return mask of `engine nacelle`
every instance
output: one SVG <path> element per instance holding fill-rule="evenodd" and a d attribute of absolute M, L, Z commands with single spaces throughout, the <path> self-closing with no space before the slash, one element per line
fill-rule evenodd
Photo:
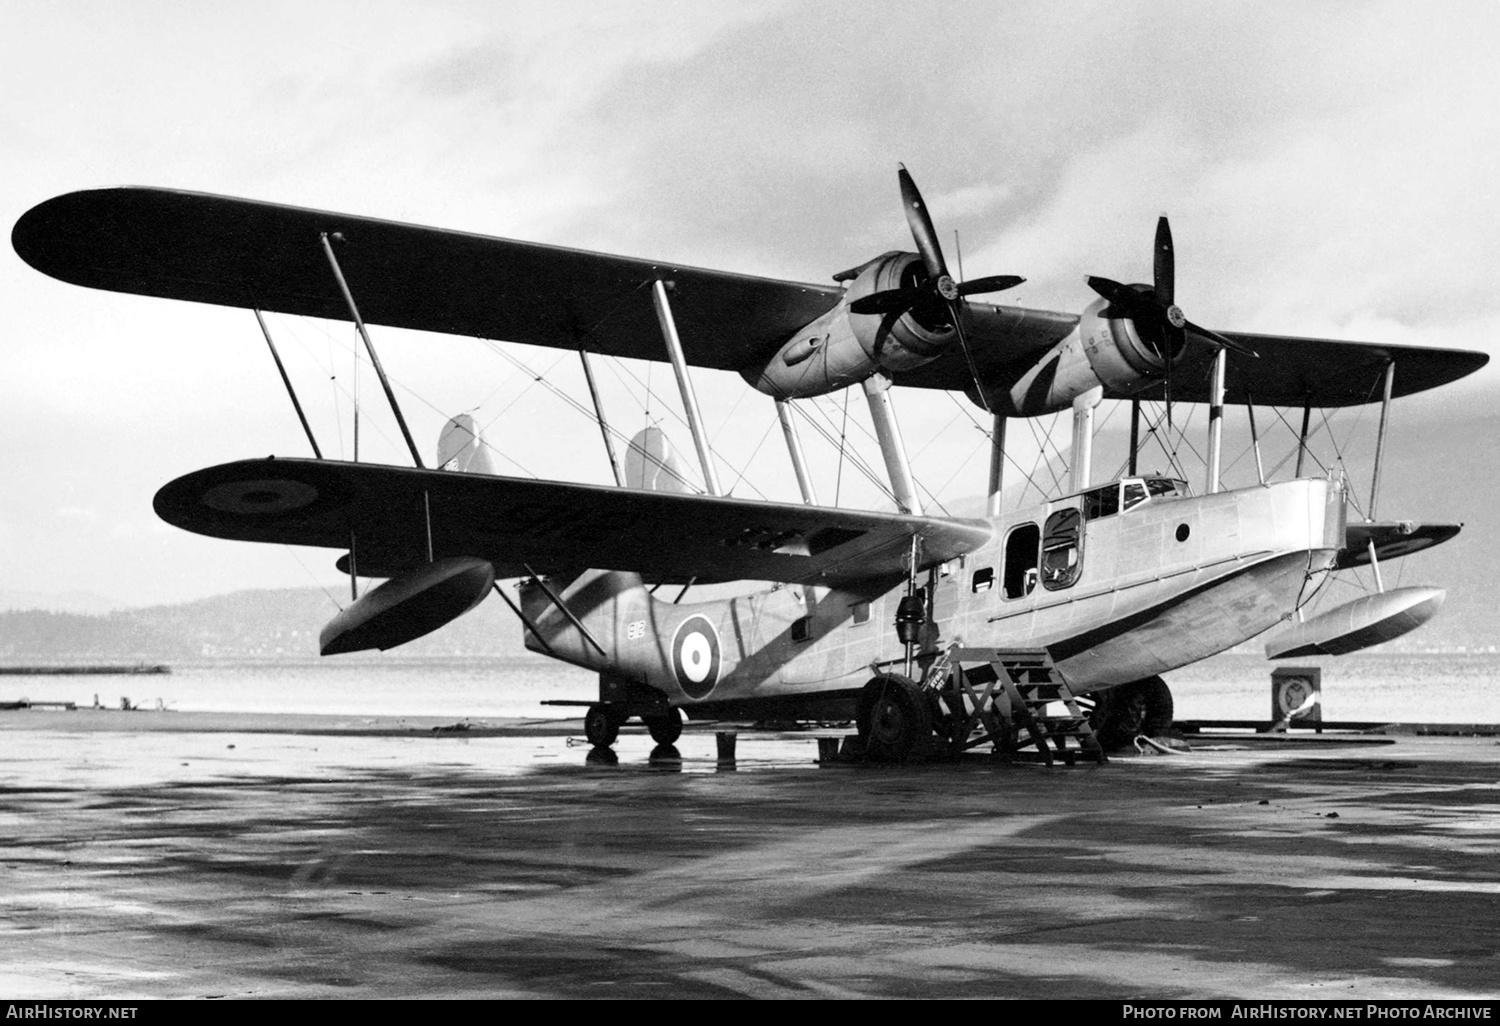
<path fill-rule="evenodd" d="M 1132 393 L 1161 378 L 1166 366 L 1155 340 L 1144 340 L 1131 319 L 1109 319 L 1100 315 L 1108 304 L 1100 298 L 1085 309 L 1076 328 L 1007 389 L 987 392 L 993 412 L 1011 416 L 1035 416 L 1069 408 L 1075 398 L 1098 386 L 1115 393 Z"/>
<path fill-rule="evenodd" d="M 804 398 L 830 393 L 866 379 L 878 371 L 901 372 L 926 364 L 941 355 L 957 336 L 944 311 L 928 314 L 920 307 L 897 316 L 851 313 L 849 304 L 872 293 L 920 284 L 928 275 L 918 254 L 892 251 L 841 276 L 854 278 L 838 305 L 796 333 L 766 365 L 741 372 L 748 383 L 760 391 L 781 398 Z"/>

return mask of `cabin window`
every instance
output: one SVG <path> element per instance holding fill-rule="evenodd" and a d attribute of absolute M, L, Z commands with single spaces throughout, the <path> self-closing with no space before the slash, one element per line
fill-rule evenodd
<path fill-rule="evenodd" d="M 811 636 L 811 616 L 806 616 L 792 622 L 790 629 L 790 634 L 792 642 L 807 642 Z"/>
<path fill-rule="evenodd" d="M 1040 531 L 1036 523 L 1026 523 L 1012 530 L 1005 543 L 1003 570 L 1003 594 L 1006 599 L 1021 598 L 1031 593 L 1037 582 Z"/>
<path fill-rule="evenodd" d="M 1113 515 L 1119 512 L 1119 485 L 1114 483 L 1083 493 L 1083 512 L 1086 519 L 1091 520 Z"/>
<path fill-rule="evenodd" d="M 1043 539 L 1041 563 L 1041 574 L 1044 585 L 1048 590 L 1057 590 L 1071 587 L 1077 580 L 1081 571 L 1081 529 L 1082 521 L 1079 510 L 1070 508 L 1056 511 L 1047 520 Z"/>
<path fill-rule="evenodd" d="M 1123 483 L 1122 492 L 1122 510 L 1128 510 L 1147 500 L 1148 494 L 1144 483 L 1137 480 L 1129 480 Z"/>
<path fill-rule="evenodd" d="M 993 586 L 995 573 L 993 567 L 986 567 L 975 572 L 972 579 L 972 592 L 976 594 L 990 590 Z"/>
<path fill-rule="evenodd" d="M 861 625 L 869 622 L 871 618 L 871 607 L 869 602 L 862 602 L 851 605 L 851 620 L 853 625 Z"/>

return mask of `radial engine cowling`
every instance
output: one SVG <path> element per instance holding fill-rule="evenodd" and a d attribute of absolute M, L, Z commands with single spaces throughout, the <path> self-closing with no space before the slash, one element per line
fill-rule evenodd
<path fill-rule="evenodd" d="M 767 364 L 741 372 L 747 381 L 760 391 L 781 398 L 805 398 L 833 392 L 866 379 L 878 371 L 901 372 L 926 364 L 940 355 L 957 338 L 945 308 L 920 306 L 899 315 L 851 313 L 848 304 L 873 293 L 919 284 L 928 275 L 919 255 L 912 253 L 891 252 L 837 277 L 841 280 L 854 279 L 838 305 L 796 333 Z"/>
<path fill-rule="evenodd" d="M 1143 336 L 1134 321 L 1126 318 L 1106 318 L 1100 315 L 1108 304 L 1100 299 L 1085 309 L 1075 330 L 1007 389 L 989 393 L 991 408 L 997 413 L 1014 416 L 1035 416 L 1068 408 L 1075 398 L 1098 386 L 1117 394 L 1131 394 L 1160 379 L 1165 369 L 1162 340 Z"/>

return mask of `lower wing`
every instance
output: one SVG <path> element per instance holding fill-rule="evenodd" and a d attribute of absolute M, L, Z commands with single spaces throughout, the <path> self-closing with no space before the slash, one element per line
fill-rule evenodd
<path fill-rule="evenodd" d="M 757 580 L 838 585 L 904 575 L 913 536 L 920 540 L 920 567 L 929 567 L 975 550 L 989 541 L 993 530 L 987 521 L 904 515 L 380 465 L 272 457 L 224 464 L 191 473 L 164 486 L 155 497 L 155 511 L 167 522 L 194 533 L 231 539 L 351 550 L 360 576 L 387 577 L 436 557 L 473 556 L 489 560 L 501 577 L 595 569 L 634 570 L 654 579 Z"/>

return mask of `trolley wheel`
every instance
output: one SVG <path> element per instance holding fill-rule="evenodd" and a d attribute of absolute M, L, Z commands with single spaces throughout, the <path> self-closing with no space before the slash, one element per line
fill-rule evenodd
<path fill-rule="evenodd" d="M 584 717 L 584 730 L 586 739 L 595 747 L 608 747 L 613 745 L 617 738 L 623 719 L 614 709 L 602 702 L 590 706 Z"/>
<path fill-rule="evenodd" d="M 674 744 L 681 736 L 683 725 L 681 711 L 676 708 L 671 708 L 664 713 L 641 717 L 647 727 L 652 738 L 658 745 L 668 746 Z"/>
<path fill-rule="evenodd" d="M 1122 749 L 1133 743 L 1137 736 L 1158 736 L 1168 734 L 1173 722 L 1174 704 L 1170 689 L 1161 677 L 1156 676 L 1107 689 L 1094 694 L 1095 703 L 1090 722 L 1101 745 L 1107 751 Z"/>
<path fill-rule="evenodd" d="M 857 707 L 857 727 L 867 758 L 883 762 L 901 762 L 908 758 L 917 744 L 932 732 L 931 709 L 926 697 L 912 681 L 905 677 L 893 674 L 881 674 L 867 683 L 861 693 Z"/>

